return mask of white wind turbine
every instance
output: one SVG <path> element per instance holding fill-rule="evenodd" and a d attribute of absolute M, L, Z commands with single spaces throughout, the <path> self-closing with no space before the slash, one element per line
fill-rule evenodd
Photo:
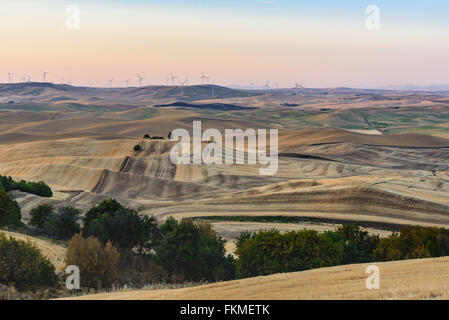
<path fill-rule="evenodd" d="M 175 81 L 174 81 L 177 77 L 171 73 L 170 72 L 170 77 L 172 85 L 173 87 L 175 83 Z"/>
<path fill-rule="evenodd" d="M 182 81 L 177 81 L 181 84 L 182 92 L 182 96 L 184 96 L 184 86 L 188 81 L 187 77 L 186 79 Z"/>
<path fill-rule="evenodd" d="M 138 75 L 139 81 L 139 86 L 142 87 L 142 80 L 146 79 L 140 74 Z"/>
<path fill-rule="evenodd" d="M 202 76 L 199 78 L 203 81 L 202 82 L 203 87 L 205 84 L 205 80 L 207 79 L 208 84 L 209 82 L 209 77 L 204 74 L 204 72 L 202 72 Z"/>
<path fill-rule="evenodd" d="M 43 78 L 43 82 L 46 82 L 46 75 L 50 72 L 47 72 L 43 70 L 42 69 Z"/>
<path fill-rule="evenodd" d="M 303 83 L 301 80 L 301 83 L 298 83 L 299 82 L 295 80 L 295 92 L 296 96 L 298 93 L 298 89 L 302 89 L 303 88 L 303 84 L 302 83 Z"/>
<path fill-rule="evenodd" d="M 264 86 L 265 90 L 265 94 L 268 95 L 268 91 L 272 88 L 269 86 L 269 81 L 267 80 Z"/>

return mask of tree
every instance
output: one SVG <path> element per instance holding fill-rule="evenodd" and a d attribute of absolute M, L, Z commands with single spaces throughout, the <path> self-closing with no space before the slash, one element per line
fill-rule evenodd
<path fill-rule="evenodd" d="M 144 248 L 150 249 L 152 243 L 155 243 L 158 234 L 156 224 L 156 220 L 152 217 L 145 218 L 140 218 L 135 210 L 122 207 L 116 200 L 110 199 L 104 201 L 97 206 L 92 208 L 86 213 L 84 221 L 84 227 L 83 231 L 86 236 L 93 236 L 100 240 L 103 244 L 109 241 L 121 249 L 126 248 L 130 249 L 139 246 L 141 253 Z"/>
<path fill-rule="evenodd" d="M 32 209 L 30 212 L 31 220 L 30 218 L 29 224 L 36 227 L 43 228 L 45 223 L 49 220 L 50 216 L 53 214 L 54 208 L 52 205 L 48 204 L 42 204 L 37 207 Z"/>
<path fill-rule="evenodd" d="M 101 243 L 94 237 L 83 238 L 82 234 L 75 234 L 69 242 L 65 260 L 66 265 L 74 265 L 79 266 L 81 287 L 98 289 L 111 287 L 113 283 L 118 277 L 118 271 L 117 267 L 120 255 L 115 247 L 109 242 L 103 247 Z"/>
<path fill-rule="evenodd" d="M 67 207 L 59 207 L 58 212 L 50 215 L 49 219 L 45 222 L 43 226 L 46 231 L 52 237 L 63 240 L 67 240 L 71 238 L 74 234 L 80 232 L 80 227 L 77 221 L 80 213 L 78 209 L 69 206 Z"/>
<path fill-rule="evenodd" d="M 0 190 L 0 227 L 9 226 L 21 226 L 21 211 L 16 201 L 12 200 L 9 194 L 4 191 L 5 190 Z"/>
<path fill-rule="evenodd" d="M 53 287 L 57 286 L 57 277 L 55 273 L 55 269 L 48 259 L 43 256 L 39 250 L 29 242 L 15 239 L 11 237 L 8 239 L 4 234 L 0 233 L 0 283 L 8 285 L 12 283 L 19 289 L 40 289 L 43 287 Z"/>
<path fill-rule="evenodd" d="M 161 229 L 162 239 L 159 245 L 156 249 L 157 256 L 157 260 L 171 276 L 180 276 L 186 280 L 198 281 L 202 279 L 211 280 L 227 280 L 233 278 L 234 274 L 233 259 L 230 255 L 226 256 L 226 252 L 224 246 L 225 240 L 215 234 L 211 228 L 203 223 L 198 224 L 189 219 L 184 219 L 175 225 L 172 219 L 167 219 L 166 223 Z"/>
<path fill-rule="evenodd" d="M 135 145 L 133 148 L 135 152 L 141 151 L 142 149 L 143 148 L 139 145 Z"/>

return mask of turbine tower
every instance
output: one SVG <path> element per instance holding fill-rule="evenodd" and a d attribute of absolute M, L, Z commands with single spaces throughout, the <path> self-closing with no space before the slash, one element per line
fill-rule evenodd
<path fill-rule="evenodd" d="M 139 86 L 142 87 L 142 80 L 146 79 L 140 74 L 138 75 L 139 81 Z"/>
<path fill-rule="evenodd" d="M 8 75 L 8 79 L 10 85 L 11 83 L 11 79 L 12 73 L 9 72 Z"/>
<path fill-rule="evenodd" d="M 272 88 L 269 86 L 269 82 L 267 79 L 265 86 L 264 87 L 266 91 L 265 92 L 266 95 L 268 95 L 269 88 L 270 89 Z"/>
<path fill-rule="evenodd" d="M 183 80 L 185 81 L 179 81 L 180 85 L 181 83 L 182 92 L 182 96 L 184 96 L 184 86 L 188 81 L 188 79 Z"/>
<path fill-rule="evenodd" d="M 172 84 L 173 87 L 174 85 L 174 81 L 177 77 L 171 73 L 170 72 L 170 77 Z"/>
<path fill-rule="evenodd" d="M 126 82 L 126 88 L 130 87 L 129 86 L 129 79 L 128 79 L 124 81 Z"/>
<path fill-rule="evenodd" d="M 299 83 L 295 80 L 295 95 L 299 94 L 298 93 L 298 89 L 302 89 L 303 88 L 303 84 L 302 83 L 303 83 L 301 80 L 301 83 Z"/>
<path fill-rule="evenodd" d="M 107 86 L 111 88 L 112 86 L 112 80 L 108 80 L 107 82 Z"/>
<path fill-rule="evenodd" d="M 42 69 L 43 78 L 43 82 L 46 82 L 46 75 L 50 72 L 47 72 L 43 70 Z"/>
<path fill-rule="evenodd" d="M 202 84 L 204 87 L 205 83 L 205 80 L 206 78 L 209 84 L 209 77 L 204 74 L 204 72 L 202 72 L 202 76 L 199 78 L 202 80 Z"/>

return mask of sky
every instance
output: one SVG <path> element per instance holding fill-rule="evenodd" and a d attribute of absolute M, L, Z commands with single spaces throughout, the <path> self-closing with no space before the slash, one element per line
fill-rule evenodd
<path fill-rule="evenodd" d="M 249 85 L 262 86 L 268 80 L 272 87 L 292 87 L 296 81 L 303 81 L 306 87 L 372 87 L 409 84 L 425 85 L 436 84 L 449 84 L 449 0 L 410 1 L 396 0 L 339 0 L 294 1 L 274 0 L 185 0 L 181 1 L 107 0 L 0 0 L 0 82 L 7 83 L 9 71 L 15 83 L 22 77 L 35 81 L 43 81 L 42 70 L 47 71 L 46 81 L 79 85 L 106 86 L 109 79 L 113 86 L 138 85 L 138 75 L 143 74 L 143 85 L 165 84 L 170 72 L 176 76 L 175 82 L 188 79 L 188 84 L 200 84 L 202 71 L 209 77 L 211 82 L 220 85 Z M 379 9 L 378 29 L 367 28 L 367 19 L 371 27 L 375 18 L 371 10 L 367 13 L 367 7 L 373 5 Z M 74 4 L 79 9 L 78 21 L 73 8 Z M 80 28 L 73 28 L 77 20 Z"/>

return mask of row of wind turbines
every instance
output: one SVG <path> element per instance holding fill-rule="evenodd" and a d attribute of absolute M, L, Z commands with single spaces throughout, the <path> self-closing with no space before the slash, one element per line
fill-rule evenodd
<path fill-rule="evenodd" d="M 174 81 L 179 78 L 171 72 L 170 74 L 166 79 L 166 85 L 176 86 L 178 83 L 181 87 L 182 95 L 184 95 L 184 86 L 187 86 L 189 82 L 189 78 L 185 78 L 176 82 Z M 203 71 L 199 78 L 203 86 L 210 84 L 210 76 L 205 75 Z M 295 80 L 294 88 L 296 93 L 297 95 L 299 90 L 304 88 L 303 81 L 299 82 Z M 21 83 L 27 82 L 31 82 L 31 77 L 24 75 L 19 77 L 18 82 Z M 263 87 L 266 95 L 273 89 L 270 85 L 268 79 Z M 145 78 L 142 74 L 138 74 L 138 79 L 139 87 L 143 87 L 143 81 Z M 50 72 L 43 70 L 41 70 L 43 82 L 47 82 L 47 76 Z M 108 79 L 106 83 L 106 87 L 112 88 L 113 83 L 113 79 Z M 11 84 L 13 80 L 13 75 L 10 71 L 8 74 L 8 83 Z M 215 83 L 212 79 L 212 96 L 215 96 Z M 126 79 L 125 82 L 128 89 L 130 83 L 130 79 Z M 249 86 L 253 89 L 255 84 L 252 81 Z M 278 83 L 274 83 L 276 89 L 280 89 Z M 64 83 L 64 78 L 59 79 L 59 83 Z M 70 80 L 66 83 L 71 84 Z"/>

